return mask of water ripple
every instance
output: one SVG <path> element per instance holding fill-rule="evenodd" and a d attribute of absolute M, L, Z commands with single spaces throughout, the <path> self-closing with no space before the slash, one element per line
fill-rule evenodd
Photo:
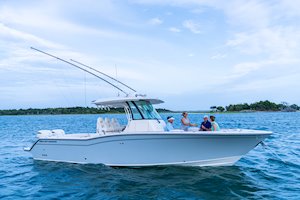
<path fill-rule="evenodd" d="M 297 199 L 300 191 L 300 113 L 246 113 L 242 114 L 220 114 L 216 115 L 218 121 L 222 128 L 244 128 L 264 130 L 270 130 L 274 132 L 265 142 L 267 146 L 264 149 L 261 145 L 251 151 L 233 166 L 227 167 L 157 167 L 135 168 L 113 168 L 101 165 L 84 165 L 38 161 L 34 161 L 27 152 L 23 152 L 23 147 L 33 142 L 37 130 L 63 128 L 67 133 L 76 132 L 94 132 L 97 115 L 69 115 L 47 116 L 0 116 L 0 199 L 139 199 Z M 192 122 L 199 123 L 203 115 L 195 114 L 189 116 Z M 173 114 L 177 120 L 175 124 L 179 128 L 180 114 Z M 126 119 L 123 115 L 114 115 L 124 123 Z M 285 129 L 281 129 L 284 123 Z M 165 119 L 167 114 L 163 115 Z"/>

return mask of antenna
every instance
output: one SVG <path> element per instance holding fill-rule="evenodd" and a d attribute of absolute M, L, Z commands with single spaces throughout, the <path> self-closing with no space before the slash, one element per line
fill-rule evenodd
<path fill-rule="evenodd" d="M 116 76 L 116 79 L 118 79 L 117 67 L 115 63 Z M 119 90 L 117 95 L 119 98 L 120 95 Z"/>
<path fill-rule="evenodd" d="M 37 49 L 33 47 L 30 48 L 32 49 L 39 52 L 49 56 L 57 59 L 68 64 L 73 66 L 86 72 L 96 77 L 109 84 L 115 88 L 122 92 L 127 96 L 130 94 L 127 93 L 123 90 L 117 86 L 113 84 L 105 79 L 89 71 L 70 62 L 58 57 L 51 54 L 45 52 L 41 50 Z"/>
<path fill-rule="evenodd" d="M 134 92 L 136 92 L 136 90 L 122 82 L 116 79 L 111 76 L 108 75 L 104 73 L 89 66 L 75 60 L 71 59 L 70 60 L 76 63 L 86 67 L 103 75 L 119 83 L 128 88 Z"/>

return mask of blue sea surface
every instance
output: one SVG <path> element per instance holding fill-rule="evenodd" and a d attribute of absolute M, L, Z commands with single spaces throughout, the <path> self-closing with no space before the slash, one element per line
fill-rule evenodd
<path fill-rule="evenodd" d="M 36 131 L 43 129 L 64 129 L 66 133 L 95 132 L 97 115 L 61 115 L 17 116 L 0 116 L 0 199 L 300 199 L 300 112 L 294 113 L 250 113 L 228 114 L 216 114 L 216 120 L 222 128 L 240 128 L 266 130 L 272 131 L 275 133 L 265 140 L 266 148 L 260 145 L 251 151 L 233 166 L 223 167 L 177 167 L 173 166 L 163 167 L 128 168 L 113 168 L 101 165 L 87 165 L 40 161 L 34 161 L 29 153 L 23 151 L 23 147 L 31 145 L 35 140 Z M 200 124 L 203 114 L 190 114 L 189 117 L 192 122 Z M 125 115 L 102 115 L 102 117 L 114 117 L 126 123 Z M 179 128 L 180 114 L 171 114 L 176 118 L 175 125 Z M 170 114 L 161 114 L 164 119 Z"/>

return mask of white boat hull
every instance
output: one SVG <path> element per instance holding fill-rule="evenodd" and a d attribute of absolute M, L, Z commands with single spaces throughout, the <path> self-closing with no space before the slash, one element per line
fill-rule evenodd
<path fill-rule="evenodd" d="M 217 166 L 232 165 L 252 149 L 263 140 L 271 134 L 271 132 L 246 130 L 225 130 L 220 132 L 180 132 L 172 133 L 168 132 L 162 133 L 117 133 L 108 135 L 88 134 L 77 137 L 73 134 L 58 138 L 47 138 L 39 139 L 31 148 L 25 149 L 31 152 L 35 160 L 42 160 L 64 162 L 87 164 L 89 163 L 102 164 L 109 166 L 121 166 L 134 167 L 149 166 L 172 165 L 199 166 Z"/>

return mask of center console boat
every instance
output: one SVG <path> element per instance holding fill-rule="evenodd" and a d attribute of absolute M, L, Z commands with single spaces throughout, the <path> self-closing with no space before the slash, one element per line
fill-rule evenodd
<path fill-rule="evenodd" d="M 194 129 L 190 131 L 177 130 L 170 132 L 165 131 L 165 123 L 152 105 L 164 102 L 156 99 L 133 97 L 128 97 L 124 98 L 119 98 L 105 99 L 94 101 L 97 106 L 102 107 L 124 108 L 128 122 L 126 126 L 121 126 L 116 119 L 103 118 L 99 117 L 97 121 L 97 127 L 95 133 L 83 133 L 65 134 L 63 130 L 42 130 L 37 133 L 37 141 L 30 147 L 24 150 L 31 152 L 35 160 L 43 160 L 86 164 L 88 163 L 101 164 L 112 166 L 127 166 L 136 167 L 147 166 L 170 165 L 205 166 L 209 166 L 232 165 L 272 133 L 271 132 L 255 130 L 235 129 L 224 129 L 212 132 L 208 131 L 199 131 Z"/>
<path fill-rule="evenodd" d="M 215 166 L 232 165 L 271 134 L 269 131 L 238 129 L 223 129 L 220 131 L 201 131 L 194 129 L 188 131 L 176 130 L 169 132 L 165 131 L 165 123 L 153 105 L 163 103 L 161 99 L 151 98 L 138 94 L 131 95 L 116 85 L 103 78 L 103 75 L 121 84 L 134 92 L 135 90 L 123 83 L 97 70 L 73 60 L 72 63 L 37 49 L 31 48 L 35 50 L 60 60 L 89 73 L 105 81 L 125 94 L 125 97 L 117 97 L 109 99 L 102 99 L 92 102 L 101 108 L 124 108 L 127 119 L 127 125 L 123 126 L 115 119 L 104 118 L 99 117 L 97 121 L 96 129 L 94 133 L 80 133 L 66 134 L 62 129 L 50 130 L 39 130 L 37 136 L 37 140 L 29 147 L 24 148 L 24 150 L 30 152 L 35 160 L 41 160 L 63 162 L 87 164 L 89 163 L 98 164 L 103 164 L 109 166 L 120 166 L 135 167 L 150 166 L 173 165 L 196 166 Z M 90 71 L 91 70 L 96 71 L 96 74 Z"/>

